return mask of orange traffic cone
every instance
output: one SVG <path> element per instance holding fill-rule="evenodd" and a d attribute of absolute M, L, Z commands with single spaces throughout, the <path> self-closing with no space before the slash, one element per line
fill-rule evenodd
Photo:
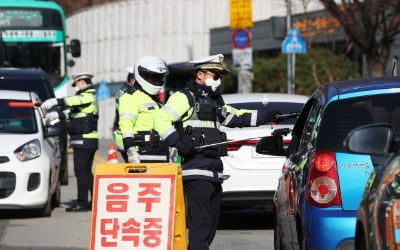
<path fill-rule="evenodd" d="M 112 142 L 109 146 L 109 149 L 107 159 L 107 163 L 118 163 L 118 158 L 115 144 L 113 143 Z"/>

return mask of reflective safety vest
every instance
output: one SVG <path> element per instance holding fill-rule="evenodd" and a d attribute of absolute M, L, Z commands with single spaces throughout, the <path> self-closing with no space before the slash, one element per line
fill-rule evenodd
<path fill-rule="evenodd" d="M 75 95 L 62 98 L 60 106 L 64 108 L 69 114 L 69 119 L 67 122 L 67 129 L 70 136 L 70 145 L 74 148 L 83 148 L 98 149 L 98 141 L 99 135 L 97 131 L 98 115 L 98 106 L 95 94 L 95 90 L 94 86 L 90 85 L 87 88 L 77 91 Z"/>
<path fill-rule="evenodd" d="M 119 128 L 122 134 L 124 148 L 135 147 L 141 155 L 141 161 L 155 162 L 160 161 L 168 161 L 169 157 L 169 147 L 161 140 L 157 133 L 153 130 L 154 126 L 154 119 L 161 104 L 157 102 L 155 98 L 146 93 L 143 89 L 138 88 L 132 93 L 125 93 L 120 97 L 118 109 L 119 115 Z"/>
<path fill-rule="evenodd" d="M 119 150 L 124 150 L 124 148 L 122 134 L 119 128 L 119 114 L 118 110 L 119 102 L 120 97 L 127 92 L 129 92 L 131 95 L 135 90 L 135 88 L 127 83 L 125 83 L 123 87 L 117 91 L 117 93 L 115 95 L 115 101 L 116 109 L 114 122 L 113 127 L 113 132 L 114 140 L 116 145 Z"/>
<path fill-rule="evenodd" d="M 225 134 L 219 130 L 219 126 L 222 125 L 230 127 L 253 126 L 257 125 L 257 111 L 245 110 L 238 110 L 228 105 L 220 104 L 214 99 L 209 97 L 205 94 L 195 95 L 193 91 L 186 90 L 177 92 L 170 96 L 167 102 L 158 113 L 155 119 L 155 129 L 170 145 L 175 146 L 179 143 L 180 137 L 185 136 L 190 136 L 195 142 L 196 146 L 206 145 L 227 140 Z M 205 179 L 218 182 L 222 182 L 223 174 L 223 166 L 219 156 L 227 155 L 225 146 L 216 146 L 197 150 L 195 154 L 189 158 L 183 160 L 183 168 L 182 172 L 184 180 L 193 179 Z M 181 123 L 181 128 L 178 127 Z"/>

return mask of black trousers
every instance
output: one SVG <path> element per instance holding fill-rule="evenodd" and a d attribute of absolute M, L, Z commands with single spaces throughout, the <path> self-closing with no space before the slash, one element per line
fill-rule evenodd
<path fill-rule="evenodd" d="M 96 149 L 74 148 L 73 151 L 73 155 L 74 169 L 75 175 L 77 179 L 77 187 L 78 195 L 77 203 L 82 206 L 86 206 L 89 205 L 89 194 L 92 196 L 93 180 L 92 167 L 94 156 Z"/>
<path fill-rule="evenodd" d="M 124 160 L 125 163 L 128 163 L 128 156 L 126 150 L 122 150 L 118 149 L 118 151 Z"/>
<path fill-rule="evenodd" d="M 189 233 L 189 243 L 188 250 L 208 250 L 215 236 L 220 216 L 221 203 L 222 197 L 222 188 L 221 183 L 213 182 L 205 180 L 188 180 L 183 182 L 186 205 L 187 221 Z"/>

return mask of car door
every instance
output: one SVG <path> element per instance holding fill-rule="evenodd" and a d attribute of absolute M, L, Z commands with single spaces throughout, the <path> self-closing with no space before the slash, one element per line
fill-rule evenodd
<path fill-rule="evenodd" d="M 302 164 L 304 164 L 307 156 L 307 151 L 306 149 L 312 135 L 313 122 L 316 111 L 319 107 L 317 99 L 310 99 L 304 106 L 297 120 L 292 132 L 292 140 L 287 150 L 286 159 L 279 182 L 275 197 L 276 201 L 276 211 L 281 234 L 281 241 L 284 246 L 291 247 L 297 240 L 296 223 L 295 216 L 297 208 L 298 185 L 295 181 L 302 176 Z"/>

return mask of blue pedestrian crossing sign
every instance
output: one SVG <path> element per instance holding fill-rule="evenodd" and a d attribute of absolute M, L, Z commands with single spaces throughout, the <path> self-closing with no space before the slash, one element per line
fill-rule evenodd
<path fill-rule="evenodd" d="M 306 53 L 307 49 L 306 43 L 305 42 L 301 36 L 299 31 L 295 28 L 291 28 L 290 32 L 289 33 L 285 38 L 282 44 L 282 53 Z"/>

